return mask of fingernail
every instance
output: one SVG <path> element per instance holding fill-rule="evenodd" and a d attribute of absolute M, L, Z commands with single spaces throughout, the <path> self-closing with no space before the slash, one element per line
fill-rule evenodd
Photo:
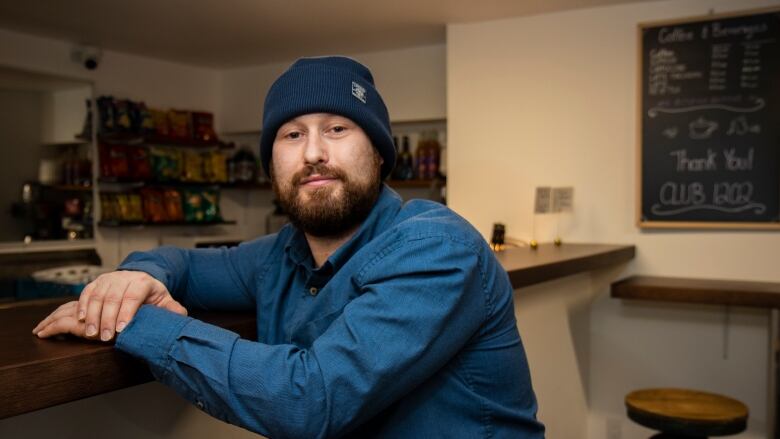
<path fill-rule="evenodd" d="M 85 317 L 85 311 L 81 310 L 78 313 L 78 320 L 83 320 Z"/>
<path fill-rule="evenodd" d="M 104 341 L 108 341 L 111 339 L 112 335 L 111 331 L 107 329 L 105 329 L 102 331 L 101 340 Z"/>
<path fill-rule="evenodd" d="M 94 324 L 89 324 L 86 329 L 86 335 L 89 336 L 93 336 L 97 334 L 97 330 Z"/>
<path fill-rule="evenodd" d="M 116 331 L 119 332 L 120 332 L 126 327 L 126 323 L 124 322 L 119 322 L 116 328 Z"/>

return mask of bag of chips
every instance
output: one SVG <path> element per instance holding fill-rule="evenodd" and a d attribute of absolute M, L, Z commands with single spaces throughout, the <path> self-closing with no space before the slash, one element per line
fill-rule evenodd
<path fill-rule="evenodd" d="M 127 148 L 122 145 L 106 145 L 105 147 L 107 158 L 101 167 L 104 173 L 108 173 L 104 176 L 115 179 L 127 179 L 129 176 L 129 164 L 127 154 Z"/>
<path fill-rule="evenodd" d="M 190 122 L 190 113 L 186 111 L 168 110 L 168 120 L 170 131 L 170 137 L 179 140 L 192 140 L 192 134 Z"/>
<path fill-rule="evenodd" d="M 192 128 L 192 132 L 195 140 L 206 142 L 213 142 L 217 141 L 217 137 L 213 127 L 213 116 L 211 113 L 203 112 L 191 112 Z"/>
<path fill-rule="evenodd" d="M 101 219 L 105 221 L 119 221 L 120 219 L 119 208 L 116 199 L 115 194 L 100 194 L 101 206 Z"/>
<path fill-rule="evenodd" d="M 184 160 L 182 178 L 183 181 L 194 182 L 201 182 L 205 181 L 204 172 L 204 162 L 201 153 L 191 150 L 186 150 L 183 154 Z"/>
<path fill-rule="evenodd" d="M 151 119 L 155 136 L 162 138 L 166 138 L 170 136 L 170 129 L 167 112 L 160 110 L 150 108 L 148 111 Z"/>
<path fill-rule="evenodd" d="M 196 190 L 184 190 L 184 201 L 183 205 L 184 215 L 185 222 L 202 222 L 204 218 L 203 207 L 204 202 L 202 194 Z"/>
<path fill-rule="evenodd" d="M 222 222 L 219 206 L 219 192 L 216 190 L 186 190 L 184 193 L 184 218 L 186 222 L 207 223 Z"/>
<path fill-rule="evenodd" d="M 203 202 L 202 206 L 203 212 L 203 222 L 221 222 L 221 218 L 219 206 L 219 192 L 215 190 L 204 190 L 202 193 Z"/>
<path fill-rule="evenodd" d="M 152 179 L 153 175 L 150 161 L 149 152 L 147 148 L 143 146 L 128 146 L 129 172 L 130 178 L 139 181 L 146 181 Z"/>
<path fill-rule="evenodd" d="M 227 158 L 225 154 L 220 151 L 211 151 L 203 153 L 204 161 L 204 172 L 207 181 L 217 183 L 226 183 L 228 180 L 228 173 Z"/>
<path fill-rule="evenodd" d="M 131 193 L 127 195 L 129 205 L 126 214 L 127 216 L 125 220 L 133 222 L 141 222 L 144 220 L 142 202 L 142 198 L 140 194 L 136 193 Z"/>
<path fill-rule="evenodd" d="M 163 194 L 160 190 L 152 188 L 142 188 L 141 193 L 144 216 L 144 220 L 153 223 L 158 223 L 167 221 L 167 216 L 165 208 Z"/>
<path fill-rule="evenodd" d="M 181 194 L 178 190 L 172 189 L 165 189 L 163 194 L 165 209 L 168 220 L 177 222 L 184 221 L 184 215 L 182 207 L 182 199 Z"/>
<path fill-rule="evenodd" d="M 182 169 L 182 154 L 180 150 L 168 148 L 153 147 L 149 150 L 152 164 L 152 174 L 156 181 L 180 181 Z"/>

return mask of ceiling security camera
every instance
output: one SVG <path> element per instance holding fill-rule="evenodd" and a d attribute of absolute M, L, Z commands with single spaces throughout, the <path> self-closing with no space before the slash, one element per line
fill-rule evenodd
<path fill-rule="evenodd" d="M 99 48 L 87 46 L 76 46 L 71 53 L 71 59 L 75 62 L 82 64 L 87 70 L 95 70 L 99 65 L 102 56 L 102 52 Z"/>

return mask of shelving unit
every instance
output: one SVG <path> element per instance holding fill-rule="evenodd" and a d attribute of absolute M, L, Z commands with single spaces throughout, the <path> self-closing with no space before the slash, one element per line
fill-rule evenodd
<path fill-rule="evenodd" d="M 123 227 L 139 228 L 208 226 L 237 224 L 236 221 L 220 219 L 216 221 L 182 221 L 178 219 L 187 209 L 188 195 L 183 191 L 213 191 L 218 193 L 222 188 L 237 187 L 242 184 L 208 181 L 187 181 L 175 179 L 167 180 L 106 177 L 101 166 L 97 166 L 102 175 L 96 179 L 101 205 L 101 219 L 98 223 L 98 227 L 118 228 Z M 144 192 L 147 188 L 165 191 L 172 189 L 179 192 L 177 197 L 182 200 L 181 210 L 173 217 L 167 196 L 163 196 L 165 205 L 159 214 L 162 218 L 177 218 L 172 221 L 132 221 L 116 217 L 126 211 L 117 197 L 123 194 L 138 196 L 139 190 L 145 198 Z M 114 149 L 118 147 L 140 147 L 149 148 L 160 147 L 187 150 L 197 150 L 204 151 L 228 148 L 227 143 L 216 141 L 205 141 L 197 139 L 182 139 L 154 136 L 145 136 L 121 133 L 98 136 L 99 144 Z M 107 218 L 104 203 L 117 203 L 121 204 L 119 210 L 112 204 L 114 214 Z M 142 206 L 145 216 L 147 207 L 145 199 L 141 205 L 130 203 L 128 208 L 132 209 L 136 206 Z M 151 155 L 147 149 L 145 160 L 151 160 Z M 128 155 L 128 166 L 131 167 L 131 160 Z M 105 152 L 107 157 L 109 153 L 101 149 L 101 153 Z M 148 161 L 147 166 L 152 167 L 152 163 Z M 180 161 L 177 166 L 185 166 Z M 101 160 L 106 158 L 99 154 Z M 141 215 L 131 215 L 136 218 Z"/>
<path fill-rule="evenodd" d="M 139 228 L 152 227 L 192 226 L 208 226 L 229 225 L 233 225 L 237 223 L 236 221 L 228 220 L 205 222 L 192 222 L 180 221 L 162 222 L 126 221 L 105 220 L 98 223 L 98 226 L 103 227 L 135 227 Z"/>
<path fill-rule="evenodd" d="M 72 185 L 58 184 L 41 184 L 41 187 L 48 188 L 54 190 L 65 192 L 91 192 L 94 188 L 91 186 Z"/>
<path fill-rule="evenodd" d="M 198 139 L 182 139 L 170 137 L 150 136 L 143 136 L 135 134 L 115 133 L 99 135 L 99 141 L 108 144 L 141 145 L 193 148 L 217 148 L 226 149 L 230 147 L 228 144 L 218 141 L 205 141 Z"/>

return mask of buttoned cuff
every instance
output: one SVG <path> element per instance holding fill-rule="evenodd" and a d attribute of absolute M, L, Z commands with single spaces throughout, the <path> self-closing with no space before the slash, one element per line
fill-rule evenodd
<path fill-rule="evenodd" d="M 184 327 L 194 319 L 177 314 L 153 305 L 143 305 L 122 332 L 117 337 L 115 347 L 120 350 L 133 356 L 145 360 L 152 369 L 153 374 L 159 378 L 167 370 L 170 359 L 169 353 L 173 344 Z"/>

